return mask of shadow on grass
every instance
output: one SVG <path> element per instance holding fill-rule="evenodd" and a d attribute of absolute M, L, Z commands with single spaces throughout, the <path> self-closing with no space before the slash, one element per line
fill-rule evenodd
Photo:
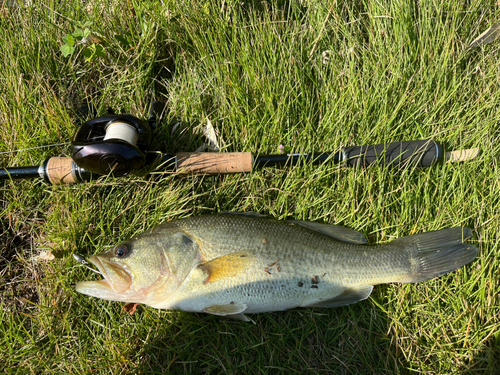
<path fill-rule="evenodd" d="M 31 244 L 29 234 L 20 231 L 16 232 L 11 228 L 7 222 L 0 220 L 0 300 L 5 308 L 7 308 L 11 311 L 22 311 L 31 305 L 39 302 L 37 287 L 34 275 L 34 270 L 26 266 L 21 258 L 20 254 L 30 249 Z"/>
<path fill-rule="evenodd" d="M 204 314 L 176 313 L 158 313 L 164 321 L 152 328 L 145 342 L 140 348 L 140 364 L 136 369 L 138 373 L 204 374 L 215 373 L 238 374 L 246 373 L 329 374 L 379 374 L 383 373 L 406 374 L 420 372 L 425 368 L 440 369 L 439 363 L 432 363 L 432 358 L 417 358 L 410 363 L 407 359 L 416 353 L 403 353 L 394 335 L 389 332 L 391 323 L 386 313 L 367 300 L 354 305 L 331 309 L 298 309 L 282 312 L 248 315 L 254 322 L 241 322 Z M 456 368 L 459 374 L 496 374 L 500 365 L 500 335 L 490 338 L 486 344 L 476 352 L 469 362 Z M 420 359 L 427 363 L 419 365 Z M 457 351 L 448 354 L 456 355 Z"/>
<path fill-rule="evenodd" d="M 398 351 L 387 334 L 389 322 L 387 316 L 374 305 L 365 301 L 352 306 L 332 309 L 299 309 L 283 312 L 249 315 L 256 323 L 234 321 L 214 316 L 199 314 L 179 313 L 171 323 L 157 329 L 142 348 L 142 362 L 138 369 L 139 373 L 236 373 L 324 373 L 339 374 L 362 373 L 399 373 L 402 369 Z"/>

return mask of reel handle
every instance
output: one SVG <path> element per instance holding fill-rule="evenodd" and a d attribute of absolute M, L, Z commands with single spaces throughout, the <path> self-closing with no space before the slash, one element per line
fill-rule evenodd
<path fill-rule="evenodd" d="M 158 121 L 162 115 L 165 108 L 165 103 L 157 101 L 156 101 L 151 104 L 148 119 L 149 126 L 154 130 L 156 127 Z"/>

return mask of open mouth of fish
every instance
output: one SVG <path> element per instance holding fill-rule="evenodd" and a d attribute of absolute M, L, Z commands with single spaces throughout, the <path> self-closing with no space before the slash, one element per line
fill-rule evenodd
<path fill-rule="evenodd" d="M 116 293 L 122 293 L 128 290 L 132 283 L 132 277 L 129 271 L 122 266 L 112 262 L 110 262 L 96 256 L 89 257 L 89 262 L 96 266 L 104 278 L 105 279 L 94 281 L 86 281 L 78 283 L 76 287 L 77 290 L 85 294 L 91 294 L 84 291 L 93 290 L 92 295 L 95 295 L 98 291 L 107 292 L 112 291 Z"/>

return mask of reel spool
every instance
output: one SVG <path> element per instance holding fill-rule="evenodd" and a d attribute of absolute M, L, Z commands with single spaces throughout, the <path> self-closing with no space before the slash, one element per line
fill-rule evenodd
<path fill-rule="evenodd" d="M 111 115 L 97 118 L 89 121 L 80 126 L 71 144 L 72 148 L 72 159 L 78 166 L 88 171 L 101 175 L 113 174 L 118 177 L 133 173 L 144 167 L 146 163 L 146 152 L 151 142 L 152 130 L 148 124 L 131 115 Z"/>

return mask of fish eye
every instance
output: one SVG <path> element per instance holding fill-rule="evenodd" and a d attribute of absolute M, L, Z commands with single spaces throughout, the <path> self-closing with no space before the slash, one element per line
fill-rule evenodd
<path fill-rule="evenodd" d="M 119 245 L 115 250 L 115 256 L 122 258 L 126 257 L 129 253 L 129 249 L 124 245 Z"/>

